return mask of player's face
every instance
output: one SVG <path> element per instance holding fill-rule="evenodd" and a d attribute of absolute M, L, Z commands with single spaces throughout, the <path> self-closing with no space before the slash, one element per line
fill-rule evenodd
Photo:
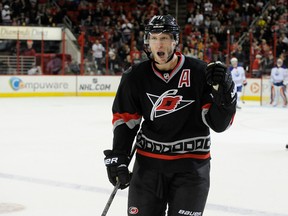
<path fill-rule="evenodd" d="M 149 39 L 149 44 L 151 51 L 153 55 L 154 60 L 160 64 L 166 63 L 170 56 L 173 54 L 176 44 L 175 40 L 173 39 L 171 34 L 163 33 L 151 33 Z"/>

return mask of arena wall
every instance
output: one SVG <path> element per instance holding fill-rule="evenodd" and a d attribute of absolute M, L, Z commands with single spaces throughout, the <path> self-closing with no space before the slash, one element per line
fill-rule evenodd
<path fill-rule="evenodd" d="M 0 97 L 34 97 L 57 96 L 115 96 L 118 86 L 120 82 L 121 76 L 1 76 L 0 81 Z M 265 79 L 247 78 L 247 84 L 243 90 L 243 100 L 257 101 L 262 102 L 268 101 L 270 96 L 269 79 Z"/>

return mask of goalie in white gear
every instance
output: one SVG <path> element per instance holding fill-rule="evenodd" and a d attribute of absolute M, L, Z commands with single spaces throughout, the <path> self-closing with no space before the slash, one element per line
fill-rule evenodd
<path fill-rule="evenodd" d="M 285 84 L 287 84 L 288 78 L 288 72 L 286 68 L 282 67 L 283 65 L 283 61 L 280 57 L 277 61 L 276 66 L 272 68 L 270 77 L 271 85 L 271 104 L 276 107 L 279 101 L 279 100 L 280 95 L 283 101 L 283 107 L 287 106 L 286 88 Z"/>
<path fill-rule="evenodd" d="M 238 65 L 238 59 L 234 57 L 230 59 L 231 65 L 230 69 L 232 77 L 232 78 L 234 82 L 237 89 L 237 106 L 235 106 L 239 109 L 241 109 L 240 102 L 242 95 L 243 86 L 246 86 L 247 84 L 247 82 L 244 68 L 243 67 Z"/>

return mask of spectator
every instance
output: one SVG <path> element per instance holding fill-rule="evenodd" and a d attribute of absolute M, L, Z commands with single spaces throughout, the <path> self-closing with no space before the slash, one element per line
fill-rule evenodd
<path fill-rule="evenodd" d="M 26 13 L 28 14 L 28 12 L 25 13 L 25 12 L 21 12 L 19 17 L 18 18 L 18 25 L 21 26 L 25 26 L 30 24 L 30 21 L 28 16 L 26 16 Z"/>
<path fill-rule="evenodd" d="M 130 55 L 130 48 L 128 44 L 124 44 L 124 42 L 118 50 L 118 55 L 122 62 L 126 61 L 127 57 L 127 55 Z"/>
<path fill-rule="evenodd" d="M 103 68 L 102 64 L 103 64 L 105 50 L 104 46 L 100 43 L 98 39 L 97 38 L 92 46 L 92 51 L 95 63 L 97 70 L 97 74 L 104 74 L 103 72 Z"/>
<path fill-rule="evenodd" d="M 36 52 L 34 48 L 33 47 L 33 41 L 31 40 L 27 40 L 27 47 L 22 51 L 22 55 L 25 56 L 35 56 Z"/>
<path fill-rule="evenodd" d="M 217 16 L 212 16 L 212 19 L 210 25 L 211 33 L 217 34 L 219 32 L 221 25 L 220 21 L 218 20 Z"/>
<path fill-rule="evenodd" d="M 7 25 L 11 24 L 11 15 L 10 6 L 6 4 L 2 10 L 2 21 L 3 25 Z"/>
<path fill-rule="evenodd" d="M 242 46 L 240 45 L 239 44 L 236 48 L 235 52 L 231 54 L 236 58 L 237 58 L 238 62 L 238 65 L 243 66 L 245 68 L 247 64 L 247 58 L 246 54 L 243 50 Z"/>
<path fill-rule="evenodd" d="M 236 11 L 235 16 L 233 19 L 233 23 L 235 26 L 235 30 L 237 33 L 241 31 L 241 28 L 242 18 L 241 18 L 239 13 L 237 12 Z"/>
<path fill-rule="evenodd" d="M 228 20 L 228 22 L 226 26 L 225 25 L 224 33 L 228 33 L 229 30 L 230 38 L 230 43 L 232 44 L 234 43 L 235 35 L 236 30 L 234 25 L 231 20 Z"/>
<path fill-rule="evenodd" d="M 42 6 L 44 7 L 41 7 L 36 16 L 35 20 L 38 24 L 39 25 L 45 26 L 49 24 L 49 17 L 47 12 L 46 11 L 46 7 Z"/>
<path fill-rule="evenodd" d="M 218 41 L 216 36 L 214 35 L 212 36 L 211 47 L 212 57 L 212 61 L 216 61 L 220 60 L 219 57 L 219 51 L 220 45 Z"/>
<path fill-rule="evenodd" d="M 38 5 L 36 0 L 30 0 L 29 9 L 30 10 L 26 10 L 29 12 L 25 15 L 29 18 L 29 24 L 34 25 L 36 25 L 38 20 L 37 19 L 38 9 Z M 62 12 L 63 11 L 65 10 L 63 9 L 59 10 L 61 9 L 58 10 Z M 56 15 L 57 17 L 57 14 Z"/>
<path fill-rule="evenodd" d="M 260 42 L 264 38 L 270 46 L 273 44 L 273 37 L 271 37 L 272 31 L 277 30 L 278 35 L 276 57 L 288 50 L 287 45 L 287 32 L 285 32 L 286 26 L 285 21 L 287 18 L 283 15 L 286 9 L 283 3 L 277 2 L 273 5 L 268 6 L 266 11 L 261 11 L 267 7 L 262 6 L 268 1 L 242 1 L 214 1 L 208 0 L 202 1 L 198 0 L 194 0 L 191 5 L 187 0 L 187 14 L 186 21 L 187 27 L 182 39 L 183 46 L 191 45 L 191 43 L 184 40 L 190 36 L 198 29 L 200 34 L 195 37 L 203 37 L 204 29 L 204 22 L 209 28 L 209 34 L 215 35 L 220 45 L 219 50 L 219 55 L 223 56 L 227 50 L 227 29 L 230 28 L 231 43 L 237 43 L 239 38 L 246 32 L 248 34 L 248 26 L 255 20 L 261 19 L 255 22 L 253 34 L 253 38 L 256 38 Z M 127 34 L 128 40 L 122 33 L 121 27 L 128 19 L 133 27 L 127 30 L 134 33 L 134 40 L 142 39 L 140 31 L 143 30 L 139 24 L 144 23 L 156 13 L 158 14 L 167 13 L 169 4 L 168 0 L 156 1 L 147 1 L 141 0 L 137 1 L 137 6 L 130 1 L 115 1 L 110 5 L 105 4 L 103 0 L 91 3 L 91 1 L 78 1 L 73 1 L 74 5 L 74 9 L 79 6 L 80 17 L 76 18 L 79 25 L 81 18 L 92 14 L 93 21 L 89 20 L 86 24 L 88 25 L 86 47 L 91 47 L 91 38 L 88 42 L 88 37 L 91 36 L 102 39 L 104 30 L 109 28 L 110 39 L 109 44 L 114 44 L 118 48 L 127 41 L 132 48 L 131 34 Z M 245 52 L 245 58 L 244 65 L 245 69 L 250 64 L 248 56 L 250 55 L 250 44 L 249 35 L 241 43 Z M 55 13 L 48 17 L 49 22 L 45 24 L 41 21 L 41 25 L 49 25 L 53 26 L 57 22 L 55 18 Z M 62 7 L 64 1 L 60 0 L 56 0 L 63 9 L 71 7 L 71 3 L 67 3 L 65 7 Z M 98 30 L 92 33 L 92 22 L 96 23 Z M 26 25 L 35 21 L 29 20 L 25 20 L 19 25 Z M 138 41 L 137 48 L 143 51 L 142 41 Z M 258 50 L 252 50 L 253 59 L 258 54 Z M 264 57 L 268 56 L 268 52 L 264 53 L 262 49 L 260 54 Z M 41 12 L 43 14 L 51 14 L 50 9 L 45 9 L 45 13 Z M 240 65 L 242 62 L 242 57 L 236 56 Z M 119 58 L 119 63 L 123 63 L 127 56 L 123 56 L 123 61 Z M 14 2 L 24 2 L 24 0 L 14 0 Z M 39 23 L 39 13 L 35 22 Z M 194 48 L 199 46 L 194 42 Z M 24 6 L 24 13 L 28 6 Z M 207 57 L 207 53 L 203 53 L 205 58 Z M 2 4 L 7 4 L 7 0 Z M 132 4 L 122 4 L 128 2 Z M 204 52 L 200 48 L 199 52 Z M 12 10 L 12 2 L 10 6 Z M 213 6 L 213 10 L 209 9 Z M 284 33 L 284 38 L 281 34 Z"/>
<path fill-rule="evenodd" d="M 259 54 L 257 54 L 255 59 L 253 60 L 252 67 L 252 78 L 260 78 L 262 74 L 261 61 L 262 56 Z"/>
<path fill-rule="evenodd" d="M 192 26 L 193 25 L 197 26 L 195 27 L 200 27 L 202 24 L 204 20 L 204 16 L 203 15 L 198 8 L 196 11 L 196 14 L 193 20 Z"/>
<path fill-rule="evenodd" d="M 73 61 L 66 61 L 65 68 L 65 74 L 75 75 L 79 75 L 80 73 L 80 68 L 79 63 L 75 60 L 71 60 Z"/>
<path fill-rule="evenodd" d="M 125 19 L 124 22 L 121 27 L 122 35 L 123 44 L 124 43 L 129 43 L 131 39 L 131 34 L 133 26 L 131 22 L 130 23 L 128 19 Z"/>
<path fill-rule="evenodd" d="M 279 48 L 278 48 L 281 53 L 284 52 L 288 52 L 288 36 L 287 38 L 288 33 L 287 31 L 287 36 L 285 33 L 281 33 L 279 39 Z"/>
<path fill-rule="evenodd" d="M 271 69 L 273 68 L 274 64 L 274 59 L 272 51 L 269 51 L 269 52 L 268 56 L 264 56 L 261 61 L 262 69 L 262 74 L 265 75 L 270 75 Z"/>
<path fill-rule="evenodd" d="M 47 64 L 46 68 L 46 72 L 51 75 L 56 75 L 60 74 L 62 67 L 62 60 L 55 54 L 54 53 L 51 57 L 50 61 Z"/>
<path fill-rule="evenodd" d="M 12 17 L 14 18 L 19 16 L 23 11 L 24 9 L 24 5 L 22 1 L 18 0 L 14 0 L 11 4 Z"/>
<path fill-rule="evenodd" d="M 30 75 L 42 75 L 42 71 L 40 66 L 37 66 L 34 62 L 32 65 L 32 68 L 27 71 L 27 74 Z"/>
<path fill-rule="evenodd" d="M 94 11 L 94 20 L 96 24 L 96 25 L 100 25 L 102 24 L 103 14 L 102 5 L 97 5 L 95 10 Z"/>
<path fill-rule="evenodd" d="M 204 14 L 208 16 L 211 16 L 212 14 L 213 8 L 213 4 L 209 1 L 211 0 L 206 0 L 204 4 Z"/>
<path fill-rule="evenodd" d="M 183 55 L 190 57 L 194 57 L 192 53 L 191 54 L 191 49 L 187 46 L 186 45 L 183 49 Z"/>
<path fill-rule="evenodd" d="M 268 56 L 269 52 L 271 49 L 270 47 L 267 43 L 266 39 L 262 39 L 261 42 L 260 46 L 261 50 L 261 55 L 266 56 Z"/>
<path fill-rule="evenodd" d="M 115 74 L 120 75 L 122 71 L 121 72 L 120 62 L 119 64 L 119 59 L 116 54 L 116 50 L 110 49 L 109 54 L 109 68 L 110 74 Z"/>

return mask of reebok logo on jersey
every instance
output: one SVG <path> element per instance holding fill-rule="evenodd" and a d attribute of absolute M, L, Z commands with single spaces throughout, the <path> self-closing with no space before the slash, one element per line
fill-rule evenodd
<path fill-rule="evenodd" d="M 183 96 L 179 95 L 176 95 L 178 91 L 177 89 L 172 89 L 163 93 L 162 95 L 158 96 L 147 93 L 147 95 L 149 99 L 153 105 L 150 115 L 150 120 L 153 121 L 155 117 L 156 118 L 161 117 L 165 115 L 167 115 L 177 111 L 189 105 L 195 101 L 193 100 L 183 100 Z"/>

